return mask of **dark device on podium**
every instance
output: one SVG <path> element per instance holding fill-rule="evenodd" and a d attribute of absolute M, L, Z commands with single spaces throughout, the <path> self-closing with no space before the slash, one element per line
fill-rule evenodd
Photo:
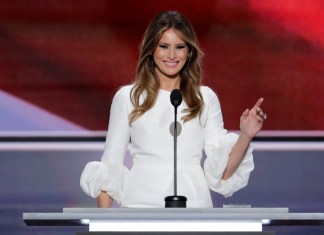
<path fill-rule="evenodd" d="M 172 196 L 167 196 L 165 199 L 165 207 L 168 208 L 172 208 L 170 207 L 177 208 L 186 208 L 186 203 L 187 199 L 185 196 L 181 196 L 177 195 L 177 132 L 177 109 L 180 104 L 181 104 L 182 100 L 182 95 L 180 90 L 176 89 L 175 89 L 171 92 L 170 99 L 170 100 L 175 109 L 174 114 L 175 119 L 174 124 L 174 130 L 173 134 L 174 138 L 174 195 Z"/>

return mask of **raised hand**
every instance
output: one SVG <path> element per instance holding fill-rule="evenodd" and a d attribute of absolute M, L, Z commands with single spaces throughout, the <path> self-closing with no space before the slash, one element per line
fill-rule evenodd
<path fill-rule="evenodd" d="M 244 111 L 240 119 L 240 127 L 241 133 L 250 139 L 251 139 L 260 131 L 263 125 L 264 120 L 266 120 L 267 116 L 262 110 L 261 107 L 262 101 L 263 103 L 263 98 L 260 98 L 251 110 L 247 109 Z"/>

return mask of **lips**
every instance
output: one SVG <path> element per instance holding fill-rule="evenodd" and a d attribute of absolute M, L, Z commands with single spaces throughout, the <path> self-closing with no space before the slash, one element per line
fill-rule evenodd
<path fill-rule="evenodd" d="M 163 61 L 164 63 L 165 64 L 169 67 L 173 67 L 178 66 L 176 65 L 180 62 L 176 61 Z"/>

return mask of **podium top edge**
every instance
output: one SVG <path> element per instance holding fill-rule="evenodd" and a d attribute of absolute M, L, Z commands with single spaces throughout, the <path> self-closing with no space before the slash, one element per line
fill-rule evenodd
<path fill-rule="evenodd" d="M 233 207 L 229 208 L 63 208 L 63 213 L 192 213 L 231 213 L 288 213 L 289 209 L 284 207 L 280 208 L 252 208 Z"/>

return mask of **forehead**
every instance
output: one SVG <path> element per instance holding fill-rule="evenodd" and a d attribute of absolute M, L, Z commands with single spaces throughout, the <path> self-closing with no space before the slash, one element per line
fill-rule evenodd
<path fill-rule="evenodd" d="M 178 32 L 172 28 L 166 30 L 162 35 L 159 42 L 161 42 L 165 43 L 174 44 L 185 43 L 185 41 L 178 35 L 180 35 L 179 32 Z"/>

